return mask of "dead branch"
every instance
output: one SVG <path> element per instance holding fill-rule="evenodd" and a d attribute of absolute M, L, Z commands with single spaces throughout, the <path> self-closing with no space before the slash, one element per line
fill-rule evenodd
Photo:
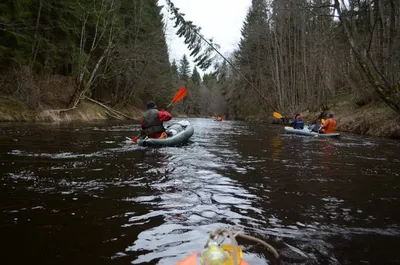
<path fill-rule="evenodd" d="M 132 118 L 127 115 L 123 113 L 113 109 L 97 101 L 90 98 L 86 97 L 86 99 L 103 107 L 114 114 L 114 115 L 118 116 L 122 116 L 130 120 L 133 120 L 133 118 Z"/>

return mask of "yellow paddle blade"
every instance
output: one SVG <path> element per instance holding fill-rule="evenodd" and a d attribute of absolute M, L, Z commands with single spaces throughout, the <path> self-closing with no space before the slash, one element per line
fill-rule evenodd
<path fill-rule="evenodd" d="M 279 113 L 277 112 L 273 112 L 273 116 L 276 118 L 280 119 L 284 117 Z"/>
<path fill-rule="evenodd" d="M 224 244 L 226 245 L 222 245 L 221 248 L 229 252 L 230 254 L 230 258 L 222 264 L 225 265 L 233 265 L 233 246 L 230 244 Z M 237 264 L 240 264 L 243 257 L 243 253 L 242 250 L 238 245 L 237 250 Z"/>
<path fill-rule="evenodd" d="M 324 124 L 325 124 L 325 120 L 323 119 L 321 119 L 321 123 Z"/>

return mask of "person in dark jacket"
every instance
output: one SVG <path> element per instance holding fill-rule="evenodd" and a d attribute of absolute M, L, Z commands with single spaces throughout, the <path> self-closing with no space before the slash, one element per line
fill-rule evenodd
<path fill-rule="evenodd" d="M 321 129 L 321 124 L 322 126 L 321 122 L 317 121 L 317 122 L 309 126 L 308 129 L 312 132 L 317 132 L 318 134 L 320 127 Z"/>
<path fill-rule="evenodd" d="M 301 113 L 297 113 L 295 116 L 295 118 L 293 122 L 293 128 L 296 129 L 303 129 L 304 127 L 304 121 L 301 115 L 299 114 Z"/>
<path fill-rule="evenodd" d="M 172 116 L 170 113 L 165 110 L 157 111 L 157 107 L 153 101 L 150 101 L 146 103 L 147 111 L 142 115 L 141 124 L 142 131 L 141 132 L 141 137 L 144 138 L 147 136 L 149 138 L 160 138 L 163 134 L 165 131 L 165 129 L 163 125 L 163 122 L 171 120 Z"/>

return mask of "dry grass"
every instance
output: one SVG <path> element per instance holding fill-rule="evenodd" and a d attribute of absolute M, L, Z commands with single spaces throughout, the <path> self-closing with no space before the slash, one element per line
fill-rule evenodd
<path fill-rule="evenodd" d="M 49 108 L 65 108 L 69 101 L 74 89 L 74 79 L 71 77 L 56 75 L 43 75 L 39 76 L 33 72 L 28 66 L 17 66 L 0 75 L 0 95 L 7 98 L 19 101 L 33 111 L 38 111 Z"/>
<path fill-rule="evenodd" d="M 35 119 L 35 113 L 29 109 L 27 108 L 26 104 L 23 103 L 19 101 L 3 97 L 0 97 L 0 121 L 34 121 Z"/>
<path fill-rule="evenodd" d="M 70 98 L 74 91 L 74 79 L 70 77 L 56 75 L 42 76 L 38 76 L 25 66 L 20 66 L 0 75 L 0 95 L 4 95 L 0 100 L 0 121 L 29 121 L 52 122 L 69 122 L 77 120 L 82 121 L 89 121 L 111 119 L 116 115 L 109 114 L 107 110 L 98 105 L 89 102 L 81 101 L 77 108 L 66 112 L 54 111 L 51 110 L 67 109 Z M 140 119 L 141 113 L 138 109 L 130 105 L 123 105 L 116 108 L 125 114 L 135 119 Z"/>
<path fill-rule="evenodd" d="M 69 77 L 61 76 L 49 76 L 38 81 L 38 85 L 40 88 L 40 102 L 42 108 L 64 108 L 68 105 L 70 98 L 74 91 L 74 82 L 73 78 Z"/>
<path fill-rule="evenodd" d="M 145 110 L 144 109 L 140 109 L 130 104 L 118 104 L 113 108 L 121 112 L 137 121 L 141 119 L 141 117 Z"/>
<path fill-rule="evenodd" d="M 400 138 L 400 115 L 394 111 L 384 103 L 374 101 L 364 104 L 356 104 L 354 101 L 354 97 L 350 95 L 347 95 L 339 99 L 329 105 L 329 109 L 324 111 L 312 111 L 306 110 L 302 112 L 306 124 L 313 123 L 321 118 L 321 113 L 333 113 L 337 123 L 337 131 L 366 135 L 387 137 Z M 264 119 L 257 119 L 260 117 L 249 117 L 245 120 L 252 121 L 256 119 L 260 122 L 266 121 L 273 124 L 283 124 L 281 120 L 273 117 L 271 111 L 271 116 Z"/>
<path fill-rule="evenodd" d="M 61 112 L 54 110 L 45 109 L 37 112 L 28 109 L 24 103 L 0 97 L 0 121 L 20 121 L 39 122 L 62 123 L 66 123 L 74 121 L 87 121 L 85 122 L 102 120 L 113 119 L 112 115 L 109 115 L 107 110 L 96 104 L 82 100 L 75 109 L 65 112 Z M 140 119 L 142 113 L 132 106 L 131 108 L 120 109 L 126 114 L 138 120 Z"/>
<path fill-rule="evenodd" d="M 109 116 L 104 108 L 101 107 L 96 104 L 91 103 L 82 101 L 75 109 L 65 112 L 60 112 L 52 110 L 45 110 L 40 112 L 37 116 L 37 121 L 58 123 L 65 122 L 67 123 L 73 121 L 84 121 L 88 122 L 89 121 L 104 120 L 109 119 Z"/>

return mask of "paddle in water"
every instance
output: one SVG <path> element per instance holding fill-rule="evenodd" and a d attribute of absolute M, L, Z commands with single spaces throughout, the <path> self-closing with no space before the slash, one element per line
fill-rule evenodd
<path fill-rule="evenodd" d="M 172 105 L 174 103 L 176 103 L 180 101 L 187 95 L 187 91 L 186 88 L 182 87 L 176 92 L 176 93 L 170 104 L 164 109 L 166 109 Z M 139 136 L 139 135 L 131 139 L 134 143 L 137 143 Z"/>
<path fill-rule="evenodd" d="M 314 135 L 314 137 L 318 137 L 320 133 L 321 128 L 322 128 L 325 123 L 325 120 L 323 119 L 321 119 L 321 125 L 319 129 L 318 130 L 318 134 Z"/>

